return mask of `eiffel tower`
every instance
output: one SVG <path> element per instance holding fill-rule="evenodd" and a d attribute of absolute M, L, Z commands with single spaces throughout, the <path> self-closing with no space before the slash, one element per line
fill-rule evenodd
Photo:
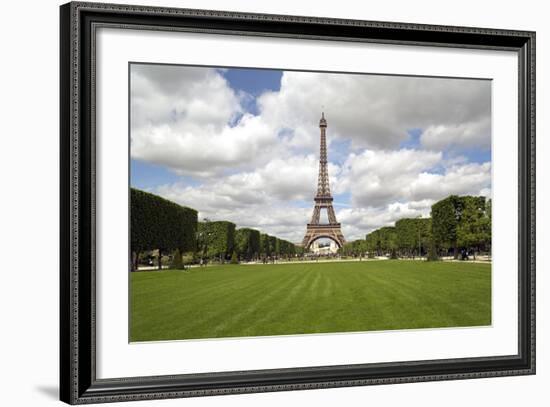
<path fill-rule="evenodd" d="M 307 225 L 306 233 L 302 243 L 304 249 L 308 250 L 313 242 L 320 238 L 328 238 L 332 240 L 341 248 L 346 241 L 341 231 L 341 225 L 337 221 L 332 203 L 333 199 L 330 190 L 328 171 L 328 167 L 326 137 L 327 122 L 323 112 L 319 123 L 320 131 L 320 156 L 317 192 L 314 200 L 315 204 L 311 221 Z M 322 209 L 327 210 L 328 221 L 330 223 L 320 224 L 320 214 Z"/>

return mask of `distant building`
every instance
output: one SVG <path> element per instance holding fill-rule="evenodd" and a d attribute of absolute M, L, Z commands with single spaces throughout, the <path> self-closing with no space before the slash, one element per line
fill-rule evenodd
<path fill-rule="evenodd" d="M 333 254 L 337 253 L 339 247 L 337 243 L 335 241 L 331 240 L 327 242 L 323 242 L 319 240 L 317 240 L 312 243 L 310 247 L 310 251 L 317 255 L 326 255 Z"/>

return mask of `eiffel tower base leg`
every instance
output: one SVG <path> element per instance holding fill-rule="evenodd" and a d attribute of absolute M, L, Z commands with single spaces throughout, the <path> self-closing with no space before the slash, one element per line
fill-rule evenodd
<path fill-rule="evenodd" d="M 313 242 L 318 239 L 323 238 L 327 238 L 333 240 L 338 246 L 340 248 L 345 244 L 345 240 L 341 230 L 340 224 L 338 223 L 336 224 L 318 224 L 320 225 L 308 224 L 307 226 L 306 233 L 304 238 L 302 244 L 305 250 L 308 250 Z"/>

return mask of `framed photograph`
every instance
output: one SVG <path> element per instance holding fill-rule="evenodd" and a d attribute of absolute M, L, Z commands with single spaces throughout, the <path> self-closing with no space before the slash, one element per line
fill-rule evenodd
<path fill-rule="evenodd" d="M 73 2 L 60 7 L 61 143 L 60 400 L 74 404 L 534 374 L 535 370 L 535 32 L 504 30 Z"/>

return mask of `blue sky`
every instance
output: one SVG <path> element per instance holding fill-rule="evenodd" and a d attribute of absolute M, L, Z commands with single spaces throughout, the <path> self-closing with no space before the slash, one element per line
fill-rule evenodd
<path fill-rule="evenodd" d="M 131 186 L 153 192 L 187 206 L 196 207 L 201 216 L 232 220 L 240 226 L 254 227 L 298 242 L 312 210 L 318 167 L 320 110 L 324 108 L 328 122 L 327 135 L 331 182 L 337 216 L 349 238 L 361 237 L 369 229 L 389 224 L 400 216 L 427 216 L 431 205 L 436 199 L 450 193 L 491 194 L 490 172 L 491 150 L 490 112 L 491 85 L 488 81 L 297 72 L 263 69 L 221 68 L 151 65 L 133 65 L 131 73 Z"/>
<path fill-rule="evenodd" d="M 279 91 L 282 74 L 281 70 L 256 69 L 232 68 L 220 70 L 221 75 L 227 80 L 231 88 L 237 91 L 242 91 L 252 96 L 250 103 L 246 103 L 245 107 L 247 111 L 255 115 L 259 113 L 256 104 L 256 98 L 266 91 Z"/>

